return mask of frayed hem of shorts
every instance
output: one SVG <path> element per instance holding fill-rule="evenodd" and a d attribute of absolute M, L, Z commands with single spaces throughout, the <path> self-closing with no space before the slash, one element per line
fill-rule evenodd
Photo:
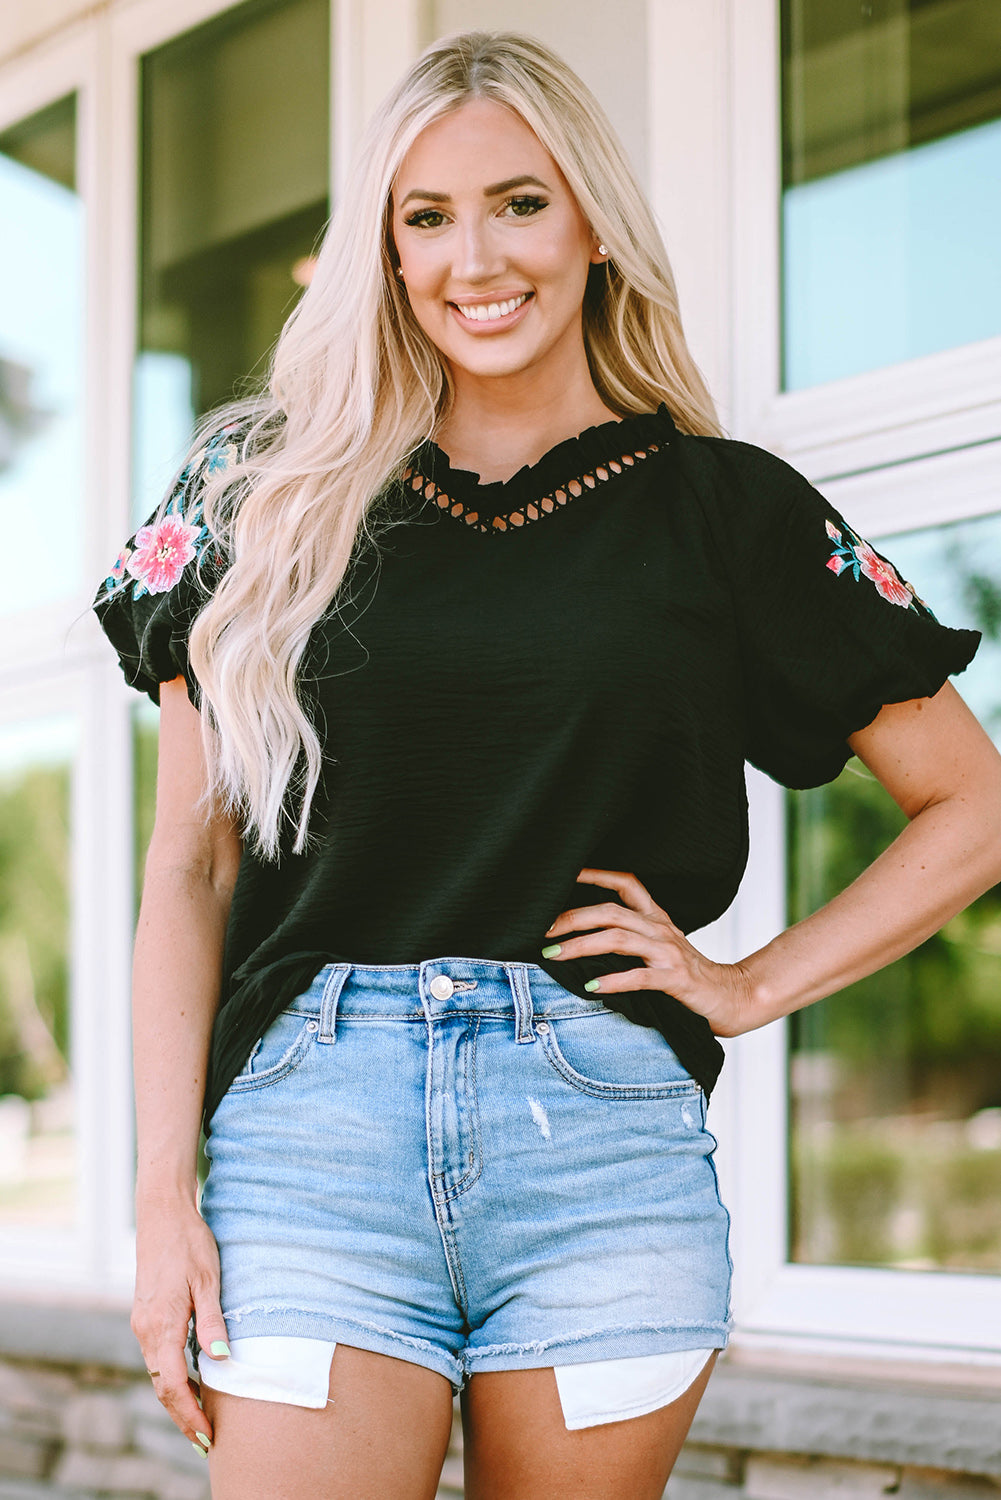
<path fill-rule="evenodd" d="M 233 1336 L 283 1334 L 295 1337 L 315 1337 L 401 1358 L 442 1375 L 451 1382 L 453 1394 L 459 1394 L 465 1383 L 466 1376 L 459 1357 L 450 1355 L 439 1346 L 415 1336 L 404 1334 L 383 1325 L 341 1315 L 329 1316 L 311 1309 L 288 1304 L 267 1305 L 259 1303 L 223 1312 L 224 1322 L 235 1324 Z M 402 1353 L 404 1349 L 413 1351 L 413 1356 Z"/>
<path fill-rule="evenodd" d="M 661 1324 L 653 1323 L 584 1330 L 572 1335 L 532 1341 L 465 1347 L 459 1355 L 468 1376 L 477 1371 L 544 1367 L 704 1348 L 726 1349 L 733 1323 L 723 1323 Z"/>

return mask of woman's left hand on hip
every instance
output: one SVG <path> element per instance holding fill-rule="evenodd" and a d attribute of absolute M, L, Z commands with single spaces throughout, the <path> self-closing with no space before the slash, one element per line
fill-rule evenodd
<path fill-rule="evenodd" d="M 668 993 L 708 1020 L 715 1035 L 735 1036 L 742 1032 L 741 1017 L 748 1009 L 749 981 L 741 966 L 714 963 L 694 947 L 633 873 L 586 867 L 578 874 L 578 882 L 613 889 L 620 899 L 561 911 L 546 933 L 547 948 L 558 941 L 560 952 L 550 956 L 559 960 L 608 953 L 635 955 L 644 966 L 600 976 L 595 995 L 649 989 Z"/>

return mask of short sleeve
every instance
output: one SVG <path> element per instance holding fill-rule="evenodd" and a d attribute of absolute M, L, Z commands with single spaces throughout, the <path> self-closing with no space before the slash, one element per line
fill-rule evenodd
<path fill-rule="evenodd" d="M 951 675 L 965 670 L 980 645 L 979 631 L 945 626 L 886 557 L 856 532 L 838 510 L 793 466 L 764 449 L 729 439 L 705 439 L 714 447 L 718 463 L 714 482 L 717 542 L 732 588 L 744 683 L 745 757 L 787 788 L 807 788 L 835 779 L 852 754 L 847 737 L 871 723 L 884 705 L 934 695 Z"/>
<path fill-rule="evenodd" d="M 188 640 L 193 622 L 226 570 L 226 559 L 204 520 L 202 490 L 207 477 L 238 462 L 242 432 L 239 424 L 232 421 L 211 435 L 188 462 L 173 487 L 165 507 L 161 504 L 124 546 L 95 596 L 93 607 L 101 627 L 115 649 L 127 682 L 159 704 L 159 684 L 183 675 L 191 702 L 198 706 L 200 693 L 188 659 Z"/>

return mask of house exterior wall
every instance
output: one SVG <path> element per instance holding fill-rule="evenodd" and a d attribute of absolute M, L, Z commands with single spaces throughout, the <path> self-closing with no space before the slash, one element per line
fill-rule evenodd
<path fill-rule="evenodd" d="M 1001 350 L 997 339 L 809 391 L 780 390 L 779 77 L 776 0 L 549 0 L 337 0 L 331 11 L 331 199 L 371 107 L 428 39 L 467 26 L 530 30 L 557 48 L 600 97 L 648 188 L 676 273 L 686 334 L 731 434 L 780 451 L 876 534 L 994 514 L 1001 491 Z M 674 1500 L 809 1500 L 894 1494 L 905 1500 L 948 1500 L 1001 1494 L 1001 1278 L 788 1265 L 786 1257 L 786 1050 L 781 1026 L 733 1043 L 709 1120 L 720 1140 L 719 1171 L 735 1223 L 737 1334 L 711 1383 L 667 1494 Z M 199 1500 L 208 1493 L 204 1469 L 153 1398 L 130 1327 L 129 1142 L 121 1135 L 127 1100 L 127 944 L 132 875 L 129 830 L 112 825 L 115 792 L 85 814 L 86 855 L 76 876 L 99 919 L 75 946 L 81 1003 L 114 1029 L 103 1078 L 83 1036 L 78 1057 L 89 1141 L 80 1187 L 85 1206 L 79 1252 L 51 1248 L 51 1264 L 0 1263 L 0 1500 L 63 1495 Z M 226 7 L 218 0 L 0 1 L 0 126 L 80 85 L 91 271 L 101 313 L 91 313 L 91 414 L 103 441 L 88 461 L 94 525 L 87 539 L 88 571 L 96 572 L 128 509 L 128 444 L 134 286 L 133 70 L 142 54 Z M 773 785 L 751 777 L 752 836 L 757 854 L 738 905 L 705 939 L 720 958 L 753 950 L 783 924 L 782 801 Z M 81 712 L 117 716 L 88 784 L 131 785 L 126 698 L 94 633 L 58 669 L 80 674 Z M 15 723 L 30 697 L 18 640 L 51 672 L 71 609 L 42 626 L 25 618 L 0 654 L 0 706 Z M 440 1494 L 461 1495 L 461 1434 L 457 1422 Z"/>

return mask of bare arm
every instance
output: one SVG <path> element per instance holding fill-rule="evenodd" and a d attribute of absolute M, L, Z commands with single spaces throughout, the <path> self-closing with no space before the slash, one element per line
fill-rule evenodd
<path fill-rule="evenodd" d="M 908 816 L 909 822 L 887 849 L 850 885 L 819 910 L 782 933 L 743 962 L 748 995 L 742 1031 L 795 1011 L 872 973 L 916 947 L 1001 878 L 1001 756 L 955 689 L 948 682 L 933 698 L 886 706 L 872 724 L 851 737 L 849 744 Z"/>
<path fill-rule="evenodd" d="M 189 701 L 183 678 L 162 685 L 156 816 L 146 862 L 133 965 L 133 1027 L 138 1154 L 137 1195 L 143 1201 L 167 1198 L 195 1202 L 196 1159 L 211 1031 L 218 1004 L 224 936 L 241 852 L 239 833 L 226 821 L 209 821 L 196 808 L 205 778 L 198 714 Z"/>
<path fill-rule="evenodd" d="M 189 701 L 183 678 L 162 685 L 156 816 L 147 858 L 134 956 L 133 983 L 133 1034 L 138 1160 L 136 1198 L 137 1270 L 132 1329 L 139 1341 L 158 1396 L 178 1426 L 198 1448 L 197 1433 L 213 1436 L 187 1374 L 184 1351 L 190 1314 L 195 1311 L 198 1339 L 204 1348 L 228 1336 L 219 1305 L 219 1262 L 216 1244 L 197 1207 L 196 1162 L 210 1039 L 219 999 L 224 936 L 241 853 L 240 835 L 227 819 L 207 819 L 197 806 L 206 776 L 198 714 Z"/>
<path fill-rule="evenodd" d="M 948 682 L 934 697 L 885 706 L 872 724 L 850 737 L 849 743 L 910 819 L 898 837 L 854 882 L 811 916 L 792 926 L 736 965 L 718 965 L 697 952 L 633 874 L 592 869 L 580 871 L 580 879 L 615 890 L 627 906 L 610 902 L 561 913 L 546 936 L 561 939 L 561 958 L 608 952 L 640 955 L 648 967 L 602 977 L 598 993 L 654 988 L 664 990 L 707 1018 L 717 1036 L 736 1036 L 806 1006 L 883 967 L 919 944 L 1001 878 L 1001 756 L 955 689 Z M 607 924 L 602 931 L 563 942 L 563 935 L 599 924 Z"/>

